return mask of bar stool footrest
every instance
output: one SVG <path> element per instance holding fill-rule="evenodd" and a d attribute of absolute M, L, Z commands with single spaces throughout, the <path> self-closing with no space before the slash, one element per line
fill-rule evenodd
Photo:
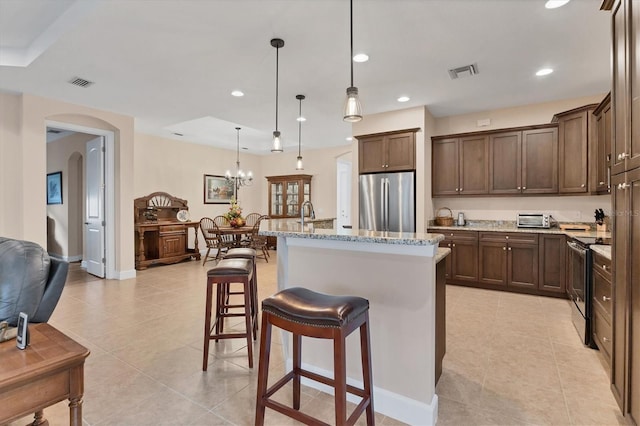
<path fill-rule="evenodd" d="M 317 419 L 297 410 L 286 406 L 278 402 L 266 399 L 264 401 L 264 406 L 272 409 L 282 414 L 292 418 L 306 425 L 321 426 L 331 426 L 330 424 L 322 422 Z"/>

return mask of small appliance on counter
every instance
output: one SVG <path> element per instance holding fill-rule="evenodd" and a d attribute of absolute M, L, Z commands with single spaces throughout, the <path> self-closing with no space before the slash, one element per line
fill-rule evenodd
<path fill-rule="evenodd" d="M 609 217 L 605 215 L 603 209 L 596 209 L 595 212 L 595 216 L 596 230 L 599 232 L 607 232 L 608 230 Z"/>
<path fill-rule="evenodd" d="M 542 228 L 549 229 L 555 221 L 550 214 L 534 213 L 519 213 L 517 216 L 517 228 Z"/>
<path fill-rule="evenodd" d="M 458 213 L 458 218 L 456 224 L 459 226 L 465 226 L 466 223 L 463 211 Z"/>

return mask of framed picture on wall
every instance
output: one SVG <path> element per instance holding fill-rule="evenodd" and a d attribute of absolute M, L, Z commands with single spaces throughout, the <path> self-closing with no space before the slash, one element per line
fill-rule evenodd
<path fill-rule="evenodd" d="M 62 176 L 62 171 L 47 174 L 47 204 L 63 204 Z"/>
<path fill-rule="evenodd" d="M 204 174 L 204 204 L 220 204 L 229 203 L 234 194 L 233 182 L 228 182 L 224 176 L 214 175 L 208 175 Z"/>

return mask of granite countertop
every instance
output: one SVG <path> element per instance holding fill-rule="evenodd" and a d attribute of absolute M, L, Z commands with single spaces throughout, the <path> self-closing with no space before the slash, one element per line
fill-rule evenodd
<path fill-rule="evenodd" d="M 452 226 L 446 226 L 428 225 L 429 230 L 445 231 L 449 230 L 456 231 L 479 231 L 502 232 L 528 233 L 551 234 L 555 234 L 566 235 L 572 237 L 594 237 L 611 238 L 611 232 L 598 232 L 594 230 L 583 231 L 581 230 L 565 230 L 558 228 L 517 228 L 515 221 L 499 221 L 479 220 L 477 221 L 467 221 L 467 225 L 461 226 L 454 225 Z"/>
<path fill-rule="evenodd" d="M 450 248 L 438 247 L 435 258 L 434 257 L 436 265 L 438 263 L 451 253 L 451 249 Z"/>
<path fill-rule="evenodd" d="M 332 221 L 336 219 L 335 217 L 331 218 L 318 218 L 312 219 L 305 217 L 304 222 L 307 223 L 325 222 Z M 301 219 L 296 219 L 296 220 L 299 224 L 301 221 Z"/>
<path fill-rule="evenodd" d="M 610 260 L 612 259 L 611 252 L 611 246 L 609 245 L 591 245 L 589 246 L 592 251 L 593 251 Z"/>
<path fill-rule="evenodd" d="M 437 245 L 440 241 L 444 239 L 444 235 L 435 233 L 407 233 L 370 231 L 358 229 L 320 229 L 314 228 L 312 223 L 302 226 L 298 219 L 273 219 L 272 220 L 262 221 L 260 227 L 259 234 L 265 236 L 288 237 L 357 242 L 421 246 L 432 245 Z"/>

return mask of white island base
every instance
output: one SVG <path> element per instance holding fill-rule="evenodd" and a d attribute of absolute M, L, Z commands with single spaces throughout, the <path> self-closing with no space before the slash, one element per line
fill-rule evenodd
<path fill-rule="evenodd" d="M 267 227 L 261 229 L 262 235 L 278 235 L 278 290 L 299 286 L 323 293 L 339 295 L 354 295 L 366 298 L 370 301 L 370 325 L 375 411 L 409 424 L 432 425 L 437 421 L 438 399 L 435 393 L 435 255 L 438 242 L 444 236 L 437 234 L 411 234 L 411 243 L 405 245 L 397 238 L 386 238 L 386 243 L 374 242 L 373 233 L 355 230 L 313 230 L 305 232 L 263 232 Z M 303 338 L 302 349 L 303 368 L 333 378 L 333 342 L 320 339 Z M 347 339 L 347 381 L 352 385 L 362 387 L 359 333 L 356 329 Z M 291 369 L 291 341 L 289 333 L 283 332 L 283 347 L 288 370 Z M 332 394 L 332 388 L 306 379 L 304 384 Z M 348 399 L 356 403 L 360 398 L 349 394 Z"/>

